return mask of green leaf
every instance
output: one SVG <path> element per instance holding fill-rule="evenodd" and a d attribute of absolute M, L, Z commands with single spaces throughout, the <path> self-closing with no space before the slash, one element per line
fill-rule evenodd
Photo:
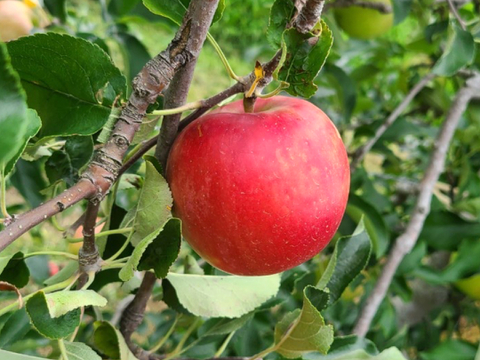
<path fill-rule="evenodd" d="M 101 357 L 97 353 L 84 343 L 74 342 L 68 342 L 66 341 L 64 342 L 68 358 L 67 360 L 101 360 Z"/>
<path fill-rule="evenodd" d="M 472 62 L 475 55 L 475 43 L 472 34 L 468 31 L 462 29 L 454 24 L 454 35 L 450 38 L 443 54 L 432 69 L 433 73 L 442 76 L 453 76 L 456 72 Z"/>
<path fill-rule="evenodd" d="M 421 353 L 421 358 L 427 360 L 448 360 L 452 359 L 459 360 L 470 360 L 475 358 L 477 349 L 476 346 L 468 342 L 461 340 L 448 339 L 429 351 Z"/>
<path fill-rule="evenodd" d="M 175 218 L 171 218 L 161 227 L 157 229 L 142 240 L 135 248 L 132 254 L 125 265 L 121 270 L 119 274 L 121 280 L 126 281 L 130 280 L 133 276 L 136 270 L 145 270 L 153 268 L 157 277 L 162 278 L 166 276 L 169 268 L 176 258 L 180 249 L 181 233 L 181 223 L 179 219 Z M 155 257 L 160 255 L 165 263 Z M 141 269 L 139 264 L 142 264 Z"/>
<path fill-rule="evenodd" d="M 213 336 L 218 335 L 226 335 L 231 333 L 241 328 L 249 321 L 253 318 L 255 312 L 250 312 L 240 317 L 234 319 L 216 318 L 207 320 L 198 330 L 199 337 Z"/>
<path fill-rule="evenodd" d="M 323 308 L 328 301 L 328 293 L 323 291 L 309 286 L 304 290 L 303 307 L 286 315 L 277 325 L 275 329 L 275 351 L 287 358 L 292 359 L 300 357 L 305 353 L 312 352 L 318 352 L 326 354 L 333 341 L 333 327 L 330 325 L 326 325 L 324 320 L 317 307 Z M 312 296 L 317 301 L 321 299 L 320 304 L 312 304 L 311 300 Z"/>
<path fill-rule="evenodd" d="M 284 81 L 291 85 L 285 91 L 294 96 L 301 96 L 305 98 L 311 97 L 316 91 L 318 87 L 313 82 L 319 72 L 323 66 L 328 56 L 333 43 L 333 39 L 332 32 L 323 20 L 320 22 L 319 35 L 310 34 L 301 34 L 294 28 L 286 30 L 283 34 L 283 41 L 285 41 L 287 49 L 287 54 L 286 59 L 279 73 L 279 80 Z"/>
<path fill-rule="evenodd" d="M 78 266 L 78 261 L 71 261 L 68 263 L 56 274 L 44 281 L 44 284 L 48 286 L 62 282 L 70 278 L 78 269 L 79 265 Z"/>
<path fill-rule="evenodd" d="M 457 215 L 446 211 L 432 211 L 427 217 L 423 228 L 419 238 L 425 240 L 430 247 L 439 250 L 456 250 L 460 241 L 463 239 L 475 239 L 480 237 L 480 223 L 467 221 L 461 218 Z"/>
<path fill-rule="evenodd" d="M 22 145 L 17 152 L 5 166 L 5 175 L 9 174 L 13 168 L 27 146 L 29 140 L 37 134 L 40 129 L 42 125 L 41 120 L 38 115 L 36 111 L 32 109 L 27 109 L 25 121 L 27 123 L 27 127 L 24 136 L 23 140 Z"/>
<path fill-rule="evenodd" d="M 421 266 L 421 260 L 426 256 L 427 252 L 427 247 L 425 242 L 421 241 L 415 245 L 412 251 L 405 256 L 397 269 L 396 274 L 399 275 L 408 273 Z"/>
<path fill-rule="evenodd" d="M 282 37 L 287 25 L 290 21 L 295 12 L 295 8 L 294 3 L 290 0 L 276 0 L 272 6 L 270 12 L 269 23 L 267 31 L 267 39 L 270 43 L 274 49 L 280 48 L 282 43 Z"/>
<path fill-rule="evenodd" d="M 374 253 L 378 259 L 385 254 L 389 243 L 389 232 L 383 218 L 373 206 L 361 198 L 353 194 L 350 194 L 347 206 L 346 213 L 352 220 L 358 224 L 363 215 L 364 219 L 365 227 L 372 241 Z"/>
<path fill-rule="evenodd" d="M 15 169 L 11 178 L 12 183 L 15 187 L 27 201 L 31 208 L 37 207 L 44 201 L 44 197 L 41 191 L 47 187 L 45 180 L 42 173 L 42 167 L 39 161 L 32 162 L 26 161 L 20 158 L 16 164 Z"/>
<path fill-rule="evenodd" d="M 56 17 L 63 23 L 65 23 L 67 18 L 66 0 L 44 0 L 44 3 L 50 14 L 51 14 Z"/>
<path fill-rule="evenodd" d="M 190 0 L 165 0 L 161 1 L 153 0 L 143 0 L 144 5 L 153 13 L 167 18 L 171 20 L 176 24 L 180 24 L 189 5 Z M 214 23 L 219 20 L 220 20 L 226 7 L 225 0 L 220 0 L 217 7 L 212 23 Z"/>
<path fill-rule="evenodd" d="M 74 291 L 60 291 L 45 295 L 50 316 L 53 318 L 58 318 L 70 312 L 71 311 L 84 306 L 98 306 L 102 307 L 107 304 L 107 300 L 96 292 L 92 290 L 76 290 Z"/>
<path fill-rule="evenodd" d="M 104 354 L 110 358 L 114 359 L 125 360 L 136 360 L 136 357 L 132 354 L 127 345 L 123 337 L 120 332 L 116 329 L 109 323 L 105 321 L 96 321 L 94 324 L 94 341 L 97 348 Z"/>
<path fill-rule="evenodd" d="M 13 360 L 45 360 L 45 358 L 41 358 L 39 357 L 26 355 L 12 352 L 0 349 L 0 358 L 4 359 Z"/>
<path fill-rule="evenodd" d="M 148 245 L 139 262 L 137 269 L 141 271 L 153 269 L 157 278 L 165 278 L 167 275 L 170 267 L 177 258 L 180 250 L 182 234 L 181 233 L 181 221 L 176 218 L 172 218 L 165 224 L 162 230 L 154 240 Z"/>
<path fill-rule="evenodd" d="M 17 288 L 21 288 L 27 285 L 30 276 L 30 272 L 24 260 L 24 256 L 22 252 L 17 252 L 15 254 L 3 257 L 0 257 L 0 281 L 5 281 L 17 287 Z"/>
<path fill-rule="evenodd" d="M 26 309 L 32 323 L 39 333 L 48 338 L 53 339 L 61 339 L 71 334 L 80 323 L 80 309 L 76 309 L 56 318 L 51 317 L 46 295 L 43 291 L 39 291 L 28 300 L 26 304 Z"/>
<path fill-rule="evenodd" d="M 159 169 L 160 165 L 157 160 L 152 157 L 145 157 L 146 163 L 146 171 L 145 180 L 138 203 L 133 227 L 134 231 L 130 239 L 131 243 L 136 246 L 144 239 L 162 228 L 167 220 L 171 218 L 171 209 L 173 205 L 173 199 L 168 185 L 165 179 L 160 173 Z"/>
<path fill-rule="evenodd" d="M 341 358 L 345 355 L 350 357 L 351 355 L 353 360 L 354 358 L 353 354 L 357 352 L 363 354 L 367 356 L 373 355 L 374 356 L 378 354 L 378 351 L 374 343 L 367 339 L 363 338 L 359 338 L 354 335 L 349 335 L 347 336 L 335 337 L 333 342 L 329 350 L 328 355 L 312 354 L 308 354 L 302 358 L 306 360 L 321 359 L 334 359 Z"/>
<path fill-rule="evenodd" d="M 197 261 L 192 255 L 188 254 L 187 254 L 184 260 L 184 272 L 185 274 L 189 274 L 204 275 L 204 270 L 200 266 Z"/>
<path fill-rule="evenodd" d="M 239 317 L 253 310 L 272 297 L 278 292 L 281 277 L 277 274 L 268 276 L 253 277 L 231 276 L 209 276 L 169 273 L 167 278 L 174 287 L 180 303 L 190 312 L 198 316 L 213 317 L 221 317 L 234 318 Z"/>
<path fill-rule="evenodd" d="M 334 79 L 334 85 L 336 85 L 337 91 L 341 100 L 342 107 L 344 120 L 345 122 L 349 122 L 356 104 L 357 97 L 356 92 L 356 87 L 355 83 L 351 77 L 341 68 L 337 66 L 330 64 L 326 64 L 325 69 L 330 76 Z"/>
<path fill-rule="evenodd" d="M 9 42 L 7 46 L 12 58 L 12 65 L 19 74 L 26 92 L 29 106 L 37 110 L 44 124 L 39 134 L 40 137 L 64 135 L 91 135 L 100 129 L 106 122 L 116 98 L 125 94 L 126 90 L 126 84 L 125 79 L 121 73 L 114 65 L 108 55 L 96 45 L 82 39 L 55 33 L 48 33 L 25 37 Z"/>
<path fill-rule="evenodd" d="M 318 354 L 307 355 L 304 359 L 307 360 L 406 360 L 400 350 L 394 347 L 392 347 L 383 351 L 377 355 L 373 355 L 369 353 L 362 349 L 358 349 L 347 352 L 334 352 L 325 356 Z"/>
<path fill-rule="evenodd" d="M 3 134 L 0 138 L 0 168 L 16 157 L 18 151 L 25 142 L 25 136 L 28 124 L 30 119 L 27 115 L 26 97 L 20 82 L 19 76 L 12 67 L 11 60 L 4 43 L 0 42 L 0 109 L 3 109 L 0 113 L 0 134 Z"/>
<path fill-rule="evenodd" d="M 330 296 L 329 303 L 331 304 L 337 301 L 343 292 L 347 287 L 360 273 L 366 266 L 370 257 L 372 247 L 370 239 L 364 225 L 363 220 L 361 220 L 352 236 L 342 238 L 337 241 L 334 252 L 324 273 L 317 286 L 319 289 L 328 288 Z"/>
<path fill-rule="evenodd" d="M 2 316 L 8 317 L 8 319 L 5 323 L 0 332 L 0 348 L 4 348 L 9 345 L 14 343 L 19 340 L 23 338 L 31 328 L 30 321 L 25 309 L 20 309 L 14 312 L 6 314 Z"/>
<path fill-rule="evenodd" d="M 414 269 L 413 274 L 433 284 L 446 284 L 455 282 L 461 279 L 480 272 L 480 266 L 478 262 L 480 255 L 480 242 L 476 239 L 469 239 L 467 240 L 463 240 L 459 248 L 459 251 L 453 256 L 453 260 L 446 268 L 441 271 L 440 270 L 424 266 Z"/>
<path fill-rule="evenodd" d="M 45 164 L 45 170 L 49 180 L 52 184 L 61 179 L 65 181 L 68 186 L 72 186 L 78 181 L 80 172 L 82 168 L 90 159 L 93 154 L 93 140 L 91 136 L 72 136 L 67 139 L 64 149 L 56 151 L 50 157 Z"/>

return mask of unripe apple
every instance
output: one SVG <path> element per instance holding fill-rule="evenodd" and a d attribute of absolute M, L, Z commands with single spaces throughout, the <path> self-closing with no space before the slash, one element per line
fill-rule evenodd
<path fill-rule="evenodd" d="M 338 131 L 328 117 L 317 107 L 305 100 L 281 96 L 268 99 L 257 99 L 254 113 L 244 113 L 242 101 L 234 102 L 211 112 L 191 124 L 179 134 L 172 148 L 167 165 L 167 176 L 174 199 L 174 213 L 181 219 L 184 237 L 196 252 L 212 265 L 226 272 L 241 275 L 266 275 L 280 272 L 300 264 L 311 258 L 324 248 L 335 234 L 344 213 L 348 197 L 350 176 L 347 155 Z"/>
<path fill-rule="evenodd" d="M 335 8 L 334 11 L 335 18 L 339 26 L 348 34 L 352 37 L 360 39 L 371 39 L 379 36 L 387 32 L 392 27 L 394 18 L 393 12 L 388 14 L 382 13 L 377 10 L 369 8 L 364 8 L 357 6 L 351 6 L 343 8 Z M 391 0 L 370 0 L 370 2 L 377 2 L 392 6 Z"/>
<path fill-rule="evenodd" d="M 453 284 L 460 290 L 460 291 L 471 298 L 475 300 L 480 300 L 480 274 L 476 274 L 467 278 L 459 280 Z"/>
<path fill-rule="evenodd" d="M 0 0 L 0 39 L 3 41 L 10 41 L 29 34 L 33 28 L 32 16 L 33 16 L 32 10 L 23 2 L 14 0 Z"/>

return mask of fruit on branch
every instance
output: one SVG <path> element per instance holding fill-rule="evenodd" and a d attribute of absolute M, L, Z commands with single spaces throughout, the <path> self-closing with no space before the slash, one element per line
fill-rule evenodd
<path fill-rule="evenodd" d="M 356 6 L 352 5 L 352 6 L 339 8 L 335 8 L 334 11 L 335 18 L 339 26 L 348 34 L 352 37 L 360 39 L 371 39 L 379 36 L 387 32 L 392 27 L 394 18 L 393 12 L 386 14 L 375 9 Z M 392 7 L 392 3 L 391 0 L 369 0 L 369 2 L 376 3 L 382 3 Z"/>
<path fill-rule="evenodd" d="M 32 18 L 33 14 L 31 9 L 27 5 L 21 1 L 11 0 L 0 1 L 0 39 L 3 41 L 10 41 L 29 34 L 33 28 Z"/>
<path fill-rule="evenodd" d="M 350 177 L 348 160 L 343 143 L 335 126 L 323 112 L 308 101 L 289 97 L 278 96 L 270 99 L 258 99 L 253 113 L 244 113 L 242 101 L 237 101 L 215 110 L 194 122 L 179 134 L 172 148 L 167 164 L 167 176 L 174 199 L 174 213 L 181 219 L 184 237 L 196 252 L 212 265 L 226 272 L 241 275 L 266 275 L 280 272 L 300 264 L 311 258 L 324 248 L 335 234 L 344 213 L 348 197 Z"/>

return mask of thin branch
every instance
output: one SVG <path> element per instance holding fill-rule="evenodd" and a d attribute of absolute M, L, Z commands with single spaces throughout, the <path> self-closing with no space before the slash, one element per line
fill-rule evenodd
<path fill-rule="evenodd" d="M 140 286 L 131 303 L 125 308 L 120 321 L 120 330 L 124 337 L 127 344 L 136 357 L 142 360 L 149 360 L 155 357 L 136 345 L 131 339 L 131 336 L 142 321 L 148 300 L 150 297 L 156 281 L 156 277 L 154 273 L 150 272 L 146 272 Z"/>
<path fill-rule="evenodd" d="M 466 24 L 465 23 L 461 17 L 459 13 L 452 0 L 447 0 L 447 2 L 452 13 L 464 31 L 467 30 Z"/>
<path fill-rule="evenodd" d="M 240 83 L 236 83 L 236 84 L 225 90 L 207 99 L 201 101 L 202 106 L 198 109 L 180 121 L 178 129 L 178 132 L 182 131 L 186 126 L 201 116 L 216 105 L 232 96 L 241 92 L 244 90 L 244 85 Z M 140 147 L 126 160 L 118 172 L 119 176 L 124 173 L 137 161 L 146 153 L 158 143 L 159 136 L 157 135 L 141 143 Z"/>
<path fill-rule="evenodd" d="M 165 109 L 177 108 L 185 103 L 187 98 L 197 60 L 195 57 L 189 64 L 183 68 L 175 75 L 169 88 L 165 95 Z M 164 116 L 162 123 L 161 129 L 156 148 L 155 156 L 160 163 L 164 172 L 165 172 L 168 155 L 171 147 L 176 137 L 182 113 Z"/>
<path fill-rule="evenodd" d="M 125 171 L 126 171 L 147 152 L 156 145 L 159 136 L 157 135 L 143 142 L 136 152 L 129 157 L 124 163 L 120 169 L 118 173 L 119 178 Z"/>
<path fill-rule="evenodd" d="M 188 61 L 175 75 L 165 96 L 165 109 L 176 108 L 185 104 L 191 83 L 199 52 L 202 47 L 205 40 L 216 9 L 218 4 L 218 0 L 207 2 L 200 0 L 194 0 L 190 4 L 186 14 L 183 20 L 182 27 L 186 24 L 191 24 L 191 35 L 186 41 L 195 45 L 195 53 L 192 53 Z M 128 346 L 137 358 L 148 360 L 158 358 L 157 355 L 151 354 L 135 344 L 130 337 L 143 320 L 147 302 L 151 295 L 156 279 L 155 273 L 146 272 L 139 289 L 131 303 L 126 308 L 122 314 L 120 325 L 120 330 L 123 335 Z M 181 113 L 164 116 L 160 134 L 158 138 L 155 157 L 156 156 L 162 166 L 163 171 L 165 172 L 168 155 L 170 149 L 177 134 Z"/>
<path fill-rule="evenodd" d="M 399 265 L 403 259 L 413 248 L 423 227 L 426 218 L 430 210 L 431 199 L 434 187 L 443 170 L 446 154 L 450 143 L 460 119 L 467 107 L 470 101 L 480 90 L 480 74 L 474 78 L 467 80 L 466 86 L 459 90 L 454 100 L 443 124 L 440 132 L 435 142 L 435 147 L 430 159 L 430 162 L 420 185 L 420 190 L 417 201 L 409 222 L 403 234 L 398 237 L 380 276 L 361 313 L 353 332 L 360 337 L 365 337 L 370 327 L 372 321 L 381 303 L 385 297 L 392 280 Z"/>
<path fill-rule="evenodd" d="M 80 274 L 81 274 L 78 281 L 78 289 L 81 289 L 85 286 L 89 279 L 89 273 L 96 272 L 101 269 L 100 262 L 100 258 L 97 247 L 95 243 L 95 226 L 100 204 L 100 201 L 96 200 L 91 200 L 88 204 L 85 215 L 85 219 L 83 227 L 83 233 L 84 239 L 82 247 L 79 251 L 78 257 Z"/>
<path fill-rule="evenodd" d="M 82 178 L 78 183 L 47 202 L 21 215 L 14 217 L 13 221 L 0 232 L 0 251 L 1 251 L 23 234 L 38 224 L 55 215 L 63 211 L 69 207 L 86 198 L 92 197 L 96 192 L 96 188 L 91 181 Z"/>
<path fill-rule="evenodd" d="M 361 146 L 354 152 L 350 166 L 351 173 L 353 172 L 362 160 L 367 153 L 368 153 L 378 140 L 385 132 L 397 119 L 409 105 L 416 96 L 435 76 L 433 73 L 429 73 L 429 74 L 422 78 L 411 90 L 401 103 L 394 110 L 382 125 L 376 130 L 375 135 L 371 139 Z"/>
<path fill-rule="evenodd" d="M 316 24 L 319 20 L 326 0 L 308 0 L 304 6 L 301 11 L 298 15 L 295 20 L 294 25 L 299 32 L 305 34 L 309 32 Z"/>
<path fill-rule="evenodd" d="M 221 102 L 236 94 L 243 92 L 245 88 L 244 84 L 238 82 L 229 88 L 207 99 L 202 101 L 202 106 L 198 109 L 180 121 L 178 131 L 182 131 L 185 127 L 205 113 L 213 107 L 217 105 Z"/>
<path fill-rule="evenodd" d="M 122 165 L 122 160 L 130 145 L 136 132 L 139 128 L 149 105 L 155 101 L 159 95 L 168 85 L 176 72 L 198 56 L 202 43 L 198 41 L 199 29 L 205 24 L 202 22 L 192 21 L 193 17 L 187 11 L 187 16 L 172 41 L 166 49 L 148 62 L 133 81 L 133 91 L 128 101 L 124 107 L 105 146 L 96 151 L 92 160 L 87 169 L 82 175 L 82 180 L 64 193 L 54 198 L 44 205 L 13 219 L 10 225 L 0 232 L 0 251 L 29 229 L 83 199 L 95 200 L 102 200 L 118 177 L 118 173 Z M 209 10 L 212 6 L 216 7 L 218 0 L 203 2 L 197 7 Z M 64 195 L 68 196 L 63 199 Z"/>
<path fill-rule="evenodd" d="M 355 6 L 363 8 L 367 8 L 376 10 L 381 13 L 388 14 L 394 12 L 391 6 L 387 4 L 381 2 L 367 1 L 345 0 L 337 0 L 329 3 L 327 5 L 328 8 L 333 7 L 339 8 Z"/>

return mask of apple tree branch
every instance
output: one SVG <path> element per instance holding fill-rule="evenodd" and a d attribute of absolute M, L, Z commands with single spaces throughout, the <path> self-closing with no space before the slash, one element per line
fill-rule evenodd
<path fill-rule="evenodd" d="M 431 158 L 423 179 L 420 184 L 418 196 L 414 209 L 404 233 L 397 238 L 379 278 L 372 292 L 366 302 L 362 310 L 353 332 L 360 337 L 365 337 L 370 327 L 372 321 L 381 303 L 385 297 L 392 280 L 398 267 L 402 260 L 413 248 L 423 227 L 426 218 L 430 211 L 430 207 L 433 189 L 437 181 L 443 170 L 446 154 L 453 136 L 456 128 L 462 115 L 465 111 L 471 99 L 475 97 L 480 91 L 480 74 L 467 80 L 466 85 L 459 90 L 452 104 L 436 140 Z"/>
<path fill-rule="evenodd" d="M 350 171 L 353 172 L 363 159 L 366 154 L 368 153 L 378 140 L 385 132 L 397 119 L 409 105 L 413 101 L 416 96 L 435 76 L 433 73 L 429 73 L 429 74 L 422 78 L 411 90 L 404 99 L 394 110 L 381 126 L 377 129 L 374 136 L 370 139 L 363 145 L 358 148 L 353 154 L 350 166 Z"/>

